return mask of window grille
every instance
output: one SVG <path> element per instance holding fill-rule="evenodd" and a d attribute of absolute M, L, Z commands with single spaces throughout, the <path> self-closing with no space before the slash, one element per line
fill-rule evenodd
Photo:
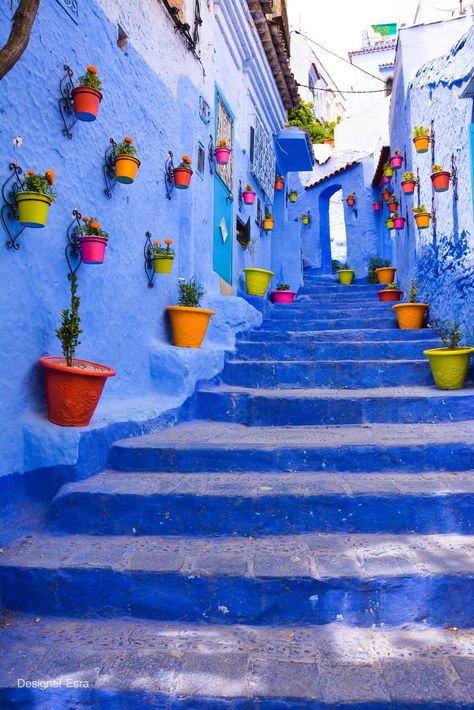
<path fill-rule="evenodd" d="M 272 204 L 274 197 L 274 189 L 276 162 L 273 146 L 273 138 L 264 129 L 257 117 L 254 130 L 253 151 L 251 166 L 251 172 L 268 199 Z"/>

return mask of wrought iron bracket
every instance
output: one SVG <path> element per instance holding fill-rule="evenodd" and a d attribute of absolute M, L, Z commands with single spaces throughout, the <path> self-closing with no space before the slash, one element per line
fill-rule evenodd
<path fill-rule="evenodd" d="M 154 280 L 155 275 L 153 254 L 151 241 L 152 235 L 150 231 L 147 231 L 145 235 L 146 239 L 144 247 L 144 268 L 148 284 L 148 288 L 152 289 L 155 285 Z"/>
<path fill-rule="evenodd" d="M 238 197 L 239 211 L 242 211 L 243 205 L 243 197 L 242 184 L 240 178 L 239 181 Z"/>
<path fill-rule="evenodd" d="M 420 204 L 420 200 L 421 196 L 420 189 L 420 172 L 418 166 L 417 169 L 416 178 L 416 182 L 417 200 L 419 206 Z"/>
<path fill-rule="evenodd" d="M 431 156 L 432 166 L 436 162 L 435 158 L 436 136 L 434 126 L 434 119 L 431 120 L 430 131 L 430 138 L 431 152 Z"/>
<path fill-rule="evenodd" d="M 112 199 L 112 190 L 117 182 L 115 174 L 115 168 L 114 151 L 117 144 L 116 143 L 113 138 L 110 138 L 109 145 L 106 150 L 104 155 L 103 174 L 105 187 L 103 192 L 108 199 Z"/>
<path fill-rule="evenodd" d="M 1 190 L 2 201 L 3 203 L 0 212 L 1 221 L 3 225 L 7 238 L 6 247 L 18 251 L 19 247 L 18 239 L 25 229 L 24 225 L 20 227 L 18 222 L 19 216 L 15 196 L 21 184 L 20 177 L 22 170 L 18 163 L 13 162 L 9 164 L 10 174 L 3 184 Z M 9 221 L 17 221 L 16 229 L 12 230 L 9 225 Z"/>
<path fill-rule="evenodd" d="M 410 233 L 410 229 L 409 214 L 408 207 L 406 207 L 405 224 L 407 238 L 409 237 Z"/>
<path fill-rule="evenodd" d="M 82 258 L 78 236 L 78 231 L 80 226 L 81 214 L 78 210 L 74 209 L 72 212 L 72 220 L 67 229 L 67 241 L 65 249 L 65 255 L 68 267 L 68 279 L 71 280 L 73 275 L 76 274 L 82 262 Z"/>
<path fill-rule="evenodd" d="M 433 232 L 433 237 L 436 238 L 437 234 L 437 218 L 436 209 L 435 198 L 434 193 L 432 194 L 431 211 L 432 226 Z"/>
<path fill-rule="evenodd" d="M 454 201 L 458 201 L 458 184 L 457 163 L 455 154 L 451 154 L 451 176 L 453 192 Z"/>
<path fill-rule="evenodd" d="M 209 171 L 211 175 L 214 174 L 214 170 L 215 152 L 214 143 L 212 134 L 210 134 L 208 146 L 208 153 Z"/>
<path fill-rule="evenodd" d="M 164 176 L 165 183 L 166 197 L 169 200 L 171 200 L 172 193 L 175 188 L 174 175 L 174 168 L 173 155 L 172 151 L 168 151 L 168 156 L 165 163 Z"/>
<path fill-rule="evenodd" d="M 74 85 L 72 79 L 73 75 L 73 71 L 69 65 L 65 64 L 64 66 L 65 74 L 60 81 L 60 97 L 58 101 L 60 113 L 64 125 L 63 134 L 71 140 L 73 136 L 72 131 L 73 126 L 77 123 L 77 119 L 75 116 L 72 92 Z"/>

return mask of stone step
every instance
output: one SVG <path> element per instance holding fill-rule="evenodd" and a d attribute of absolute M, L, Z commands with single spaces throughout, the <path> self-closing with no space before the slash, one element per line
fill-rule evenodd
<path fill-rule="evenodd" d="M 265 361 L 264 360 L 282 361 L 303 359 L 304 360 L 368 360 L 409 359 L 423 359 L 423 351 L 428 348 L 441 347 L 441 342 L 437 339 L 430 340 L 426 339 L 377 342 L 367 341 L 353 341 L 319 342 L 313 339 L 301 339 L 292 339 L 288 342 L 239 342 L 236 353 L 228 354 L 228 359 Z"/>
<path fill-rule="evenodd" d="M 433 385 L 433 380 L 428 359 L 417 359 L 402 360 L 332 360 L 254 361 L 233 359 L 227 361 L 219 379 L 224 383 L 250 387 L 300 388 L 305 387 L 365 388 L 412 385 Z"/>
<path fill-rule="evenodd" d="M 431 387 L 416 386 L 355 389 L 347 390 L 325 389 L 272 389 L 241 387 L 221 384 L 201 386 L 195 396 L 196 410 L 203 419 L 232 422 L 253 426 L 333 425 L 376 423 L 406 423 L 423 422 L 427 423 L 457 421 L 474 418 L 474 386 L 461 390 L 441 391 Z"/>
<path fill-rule="evenodd" d="M 306 331 L 350 329 L 354 330 L 367 329 L 388 329 L 392 327 L 396 330 L 396 317 L 394 313 L 389 313 L 370 318 L 355 317 L 340 318 L 336 319 L 332 318 L 308 319 L 292 318 L 285 318 L 265 319 L 261 327 L 266 330 L 279 330 Z"/>
<path fill-rule="evenodd" d="M 61 618 L 7 615 L 2 619 L 4 650 L 0 671 L 0 704 L 7 708 L 37 708 L 41 710 L 91 707 L 141 710 L 146 707 L 201 710 L 249 710 L 256 707 L 265 710 L 311 710 L 331 707 L 393 709 L 406 708 L 472 708 L 474 695 L 472 643 L 474 631 L 441 629 L 419 624 L 407 629 L 352 628 L 342 621 L 315 627 L 227 626 L 129 619 L 74 620 Z M 18 689 L 18 678 L 73 679 L 84 684 L 81 688 Z"/>
<path fill-rule="evenodd" d="M 471 469 L 474 458 L 474 420 L 441 424 L 368 424 L 357 427 L 345 426 L 249 427 L 237 424 L 196 421 L 157 433 L 116 442 L 111 449 L 110 458 L 113 467 L 125 471 L 199 472 L 212 471 L 352 471 L 356 472 L 401 471 L 458 471 Z"/>
<path fill-rule="evenodd" d="M 16 612 L 77 617 L 133 617 L 212 624 L 298 624 L 302 626 L 326 624 L 340 619 L 351 625 L 367 626 L 380 625 L 400 626 L 421 621 L 433 626 L 466 628 L 474 626 L 474 535 L 358 535 L 307 533 L 294 536 L 195 538 L 190 537 L 63 535 L 36 534 L 17 541 L 0 556 L 0 590 L 3 608 Z"/>
<path fill-rule="evenodd" d="M 430 329 L 408 330 L 401 330 L 397 328 L 379 329 L 373 328 L 333 330 L 311 330 L 303 331 L 287 329 L 269 329 L 264 325 L 257 330 L 252 330 L 238 334 L 236 342 L 282 342 L 286 344 L 292 342 L 341 342 L 354 341 L 383 342 L 392 341 L 433 340 L 433 334 Z"/>
<path fill-rule="evenodd" d="M 385 304 L 361 306 L 357 305 L 337 306 L 330 304 L 325 305 L 324 304 L 305 304 L 304 307 L 280 306 L 275 306 L 272 310 L 269 320 L 298 320 L 307 321 L 323 319 L 358 319 L 362 317 L 365 319 L 371 318 L 376 319 L 389 317 L 393 317 L 393 313 L 389 307 Z"/>
<path fill-rule="evenodd" d="M 48 516 L 49 530 L 100 535 L 164 535 L 211 536 L 220 535 L 280 535 L 311 532 L 365 533 L 470 534 L 474 533 L 474 471 L 460 473 L 401 474 L 397 473 L 305 473 L 295 474 L 273 473 L 202 473 L 198 474 L 156 473 L 130 473 L 106 472 L 85 480 L 64 485 L 53 502 Z"/>

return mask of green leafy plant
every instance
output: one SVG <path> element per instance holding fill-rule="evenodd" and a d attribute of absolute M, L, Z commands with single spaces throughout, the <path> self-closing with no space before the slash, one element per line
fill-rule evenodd
<path fill-rule="evenodd" d="M 178 290 L 179 288 L 178 305 L 180 306 L 192 308 L 199 308 L 202 299 L 205 293 L 204 288 L 196 282 L 194 277 L 187 282 L 183 279 L 179 279 Z"/>
<path fill-rule="evenodd" d="M 264 219 L 267 220 L 273 220 L 273 216 L 271 212 L 266 208 L 265 207 Z"/>
<path fill-rule="evenodd" d="M 88 65 L 86 68 L 86 71 L 78 80 L 80 86 L 84 86 L 95 89 L 97 91 L 102 91 L 102 83 L 98 76 L 98 72 L 96 67 L 92 65 Z"/>
<path fill-rule="evenodd" d="M 368 282 L 371 284 L 378 284 L 379 280 L 375 270 L 378 268 L 390 267 L 390 262 L 379 257 L 370 257 L 368 265 Z"/>
<path fill-rule="evenodd" d="M 165 246 L 162 246 L 159 240 L 155 240 L 152 245 L 152 252 L 153 256 L 162 256 L 175 257 L 175 250 L 170 245 L 174 242 L 170 239 L 165 239 L 164 242 Z"/>
<path fill-rule="evenodd" d="M 344 262 L 340 267 L 339 270 L 350 270 L 351 268 L 348 262 Z"/>
<path fill-rule="evenodd" d="M 409 171 L 407 171 L 402 174 L 402 180 L 405 181 L 415 181 L 416 183 L 416 177 L 414 173 Z"/>
<path fill-rule="evenodd" d="M 416 214 L 428 214 L 428 211 L 425 206 L 424 203 L 413 208 L 413 212 Z"/>
<path fill-rule="evenodd" d="M 460 322 L 458 321 L 450 322 L 452 321 L 442 321 L 437 319 L 430 322 L 429 327 L 433 329 L 439 336 L 446 348 L 451 349 L 456 349 L 463 338 L 463 334 L 460 328 Z"/>
<path fill-rule="evenodd" d="M 390 195 L 390 199 L 388 201 L 391 203 L 396 203 L 398 206 L 399 202 L 394 192 Z"/>
<path fill-rule="evenodd" d="M 394 282 L 390 283 L 385 286 L 385 290 L 398 290 L 398 284 Z"/>
<path fill-rule="evenodd" d="M 78 236 L 84 235 L 91 236 L 99 236 L 107 240 L 109 237 L 108 233 L 104 231 L 101 227 L 100 223 L 93 217 L 83 216 L 82 219 L 83 224 L 79 228 L 77 232 Z"/>
<path fill-rule="evenodd" d="M 36 174 L 32 169 L 27 169 L 18 189 L 21 192 L 32 192 L 46 196 L 53 204 L 56 200 L 56 193 L 52 186 L 54 185 L 55 179 L 55 175 L 54 171 L 50 169 L 46 170 L 44 174 Z"/>
<path fill-rule="evenodd" d="M 417 296 L 418 292 L 416 283 L 417 282 L 413 281 L 410 286 L 408 296 L 408 301 L 411 303 L 417 303 Z"/>
<path fill-rule="evenodd" d="M 313 112 L 314 103 L 310 102 L 302 101 L 300 107 L 291 109 L 288 115 L 288 125 L 300 128 L 308 133 L 312 143 L 324 143 L 325 137 L 325 131 L 324 127 L 316 118 Z"/>
<path fill-rule="evenodd" d="M 425 136 L 429 136 L 430 132 L 430 129 L 426 127 L 420 126 L 415 125 L 413 129 L 413 135 L 414 137 Z"/>
<path fill-rule="evenodd" d="M 290 290 L 290 288 L 289 284 L 285 283 L 277 283 L 276 288 L 276 290 L 281 291 L 286 291 Z"/>
<path fill-rule="evenodd" d="M 133 139 L 129 136 L 125 136 L 122 142 L 115 145 L 113 151 L 115 156 L 124 155 L 134 156 L 138 153 L 133 143 Z"/>
<path fill-rule="evenodd" d="M 245 186 L 245 190 L 248 192 L 253 192 L 253 187 L 250 183 Z"/>
<path fill-rule="evenodd" d="M 385 162 L 383 166 L 383 170 L 386 171 L 392 171 L 393 169 L 390 163 L 389 162 Z"/>
<path fill-rule="evenodd" d="M 73 364 L 76 349 L 80 344 L 79 336 L 83 332 L 80 327 L 80 317 L 79 313 L 80 299 L 77 295 L 77 274 L 72 274 L 70 282 L 71 298 L 71 302 L 70 309 L 64 309 L 62 312 L 62 321 L 60 327 L 56 329 L 55 334 L 61 343 L 62 351 L 66 361 L 66 365 L 70 368 Z"/>
<path fill-rule="evenodd" d="M 333 259 L 331 263 L 332 272 L 335 272 L 342 268 L 342 265 L 340 261 L 338 260 Z"/>
<path fill-rule="evenodd" d="M 400 155 L 400 151 L 399 149 L 395 149 L 393 152 L 393 156 L 399 157 Z"/>

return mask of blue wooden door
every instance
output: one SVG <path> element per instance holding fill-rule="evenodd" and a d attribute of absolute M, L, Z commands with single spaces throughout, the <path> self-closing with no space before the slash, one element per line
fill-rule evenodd
<path fill-rule="evenodd" d="M 214 178 L 214 209 L 213 232 L 213 269 L 228 284 L 232 285 L 232 258 L 234 235 L 233 204 L 233 156 L 232 153 L 228 165 L 215 165 Z M 233 117 L 225 101 L 220 92 L 216 90 L 215 117 L 215 145 L 220 140 L 225 138 L 229 145 L 233 145 Z"/>

